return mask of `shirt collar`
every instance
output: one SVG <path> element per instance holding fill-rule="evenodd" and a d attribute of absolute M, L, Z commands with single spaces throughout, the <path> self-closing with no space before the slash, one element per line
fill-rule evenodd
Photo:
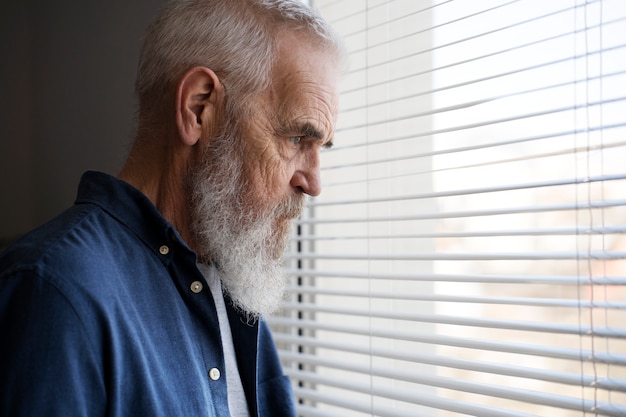
<path fill-rule="evenodd" d="M 187 250 L 191 251 L 174 227 L 166 220 L 154 205 L 145 195 L 125 181 L 104 173 L 92 171 L 87 171 L 82 175 L 75 204 L 93 204 L 99 207 L 132 231 L 167 265 L 171 262 L 175 247 L 182 247 Z"/>

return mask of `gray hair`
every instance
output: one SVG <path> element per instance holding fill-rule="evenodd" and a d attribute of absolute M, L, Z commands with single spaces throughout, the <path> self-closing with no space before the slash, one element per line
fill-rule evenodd
<path fill-rule="evenodd" d="M 327 22 L 314 11 L 297 0 L 179 0 L 170 3 L 147 30 L 140 56 L 135 88 L 141 105 L 155 105 L 186 71 L 196 66 L 204 66 L 213 70 L 226 86 L 229 101 L 244 102 L 270 86 L 272 69 L 276 59 L 279 34 L 284 30 L 301 31 L 314 46 L 323 48 L 336 56 L 340 66 L 345 56 L 341 41 Z"/>

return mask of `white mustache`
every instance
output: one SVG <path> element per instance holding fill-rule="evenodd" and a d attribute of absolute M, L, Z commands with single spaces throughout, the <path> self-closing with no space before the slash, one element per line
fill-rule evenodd
<path fill-rule="evenodd" d="M 305 207 L 305 196 L 302 194 L 296 194 L 282 201 L 274 208 L 274 212 L 277 218 L 284 218 L 295 219 L 299 217 L 302 213 Z"/>

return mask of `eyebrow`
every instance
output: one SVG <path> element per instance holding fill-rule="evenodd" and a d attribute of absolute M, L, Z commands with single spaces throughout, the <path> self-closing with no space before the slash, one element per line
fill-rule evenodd
<path fill-rule="evenodd" d="M 315 139 L 319 139 L 319 140 L 323 139 L 324 134 L 320 131 L 314 126 L 309 122 L 304 122 L 306 123 L 301 124 L 298 129 L 302 134 Z"/>
<path fill-rule="evenodd" d="M 299 126 L 299 131 L 304 135 L 311 138 L 320 140 L 324 140 L 324 134 L 319 130 L 315 126 L 309 122 L 305 122 Z M 333 147 L 333 139 L 332 137 L 322 146 L 326 149 L 329 149 Z"/>

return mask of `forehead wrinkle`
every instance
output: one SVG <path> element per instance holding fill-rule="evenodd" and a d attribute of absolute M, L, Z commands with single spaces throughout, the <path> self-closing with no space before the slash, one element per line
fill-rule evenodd
<path fill-rule="evenodd" d="M 284 99 L 279 101 L 279 110 L 276 114 L 279 124 L 278 128 L 281 130 L 287 130 L 289 134 L 300 134 L 308 136 L 312 138 L 323 140 L 326 136 L 332 136 L 334 128 L 332 123 L 336 117 L 336 113 L 331 109 L 335 108 L 329 104 L 321 95 L 313 93 L 309 94 L 285 94 Z"/>

